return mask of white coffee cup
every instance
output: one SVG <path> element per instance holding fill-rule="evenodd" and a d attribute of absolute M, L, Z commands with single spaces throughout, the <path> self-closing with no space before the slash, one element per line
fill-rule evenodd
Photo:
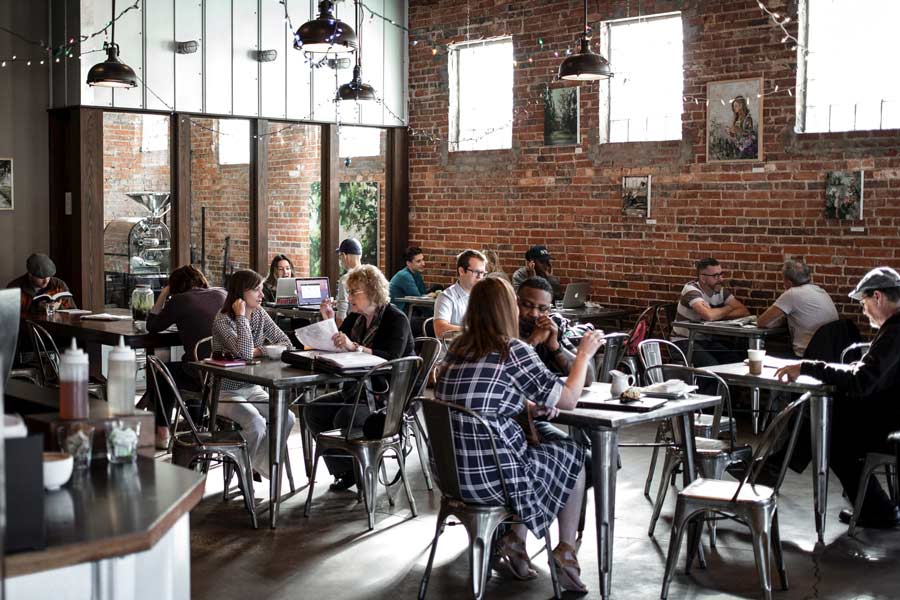
<path fill-rule="evenodd" d="M 748 358 L 750 374 L 756 375 L 760 375 L 762 371 L 765 354 L 765 350 L 752 349 L 748 349 Z"/>
<path fill-rule="evenodd" d="M 629 375 L 617 370 L 610 370 L 611 382 L 611 394 L 614 398 L 620 396 L 625 390 L 634 385 L 635 379 L 633 375 Z"/>
<path fill-rule="evenodd" d="M 283 345 L 267 345 L 263 347 L 263 348 L 268 358 L 273 360 L 280 359 L 285 348 Z"/>

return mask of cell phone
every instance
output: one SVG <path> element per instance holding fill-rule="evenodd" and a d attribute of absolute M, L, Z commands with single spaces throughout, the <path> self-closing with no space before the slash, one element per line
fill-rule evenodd
<path fill-rule="evenodd" d="M 249 360 L 246 361 L 246 365 L 250 366 L 255 365 L 261 364 L 261 360 L 257 358 Z"/>

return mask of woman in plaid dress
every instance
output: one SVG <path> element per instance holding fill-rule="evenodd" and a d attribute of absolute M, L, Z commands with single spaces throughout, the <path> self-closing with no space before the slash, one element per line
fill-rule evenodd
<path fill-rule="evenodd" d="M 461 405 L 479 413 L 489 425 L 497 446 L 498 456 L 512 507 L 523 522 L 498 542 L 499 551 L 517 578 L 535 577 L 525 549 L 526 528 L 542 538 L 549 524 L 558 516 L 560 543 L 553 552 L 563 588 L 573 591 L 584 591 L 574 547 L 585 483 L 583 448 L 569 439 L 529 445 L 515 416 L 533 405 L 535 414 L 552 417 L 560 409 L 573 409 L 580 395 L 590 361 L 602 343 L 601 334 L 593 331 L 582 340 L 566 382 L 548 370 L 531 347 L 518 338 L 518 310 L 512 286 L 503 279 L 485 279 L 473 288 L 464 320 L 464 332 L 453 342 L 437 383 L 436 398 Z M 501 504 L 505 502 L 499 475 L 494 464 L 487 432 L 470 417 L 453 412 L 455 451 L 463 500 L 474 503 Z"/>

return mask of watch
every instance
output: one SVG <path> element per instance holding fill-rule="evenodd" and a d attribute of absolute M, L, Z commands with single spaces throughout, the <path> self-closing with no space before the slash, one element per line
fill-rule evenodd
<path fill-rule="evenodd" d="M 354 351 L 357 352 L 363 352 L 363 347 L 361 344 L 353 342 L 355 343 L 355 347 Z"/>

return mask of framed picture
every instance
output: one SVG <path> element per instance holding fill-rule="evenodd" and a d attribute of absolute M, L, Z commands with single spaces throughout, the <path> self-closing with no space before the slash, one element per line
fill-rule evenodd
<path fill-rule="evenodd" d="M 622 211 L 624 215 L 650 218 L 651 192 L 651 175 L 644 176 L 627 176 L 623 177 L 622 203 Z"/>
<path fill-rule="evenodd" d="M 762 116 L 763 112 L 763 78 L 749 79 L 707 83 L 707 162 L 728 161 L 761 161 L 763 144 Z"/>
<path fill-rule="evenodd" d="M 0 158 L 0 210 L 13 210 L 14 206 L 13 177 L 13 158 Z"/>
<path fill-rule="evenodd" d="M 576 145 L 580 142 L 579 127 L 579 87 L 567 87 L 565 88 L 546 88 L 544 96 L 544 145 L 550 146 L 571 145 Z"/>
<path fill-rule="evenodd" d="M 825 215 L 827 219 L 858 220 L 863 218 L 864 171 L 836 171 L 828 172 L 826 176 L 825 205 Z"/>

